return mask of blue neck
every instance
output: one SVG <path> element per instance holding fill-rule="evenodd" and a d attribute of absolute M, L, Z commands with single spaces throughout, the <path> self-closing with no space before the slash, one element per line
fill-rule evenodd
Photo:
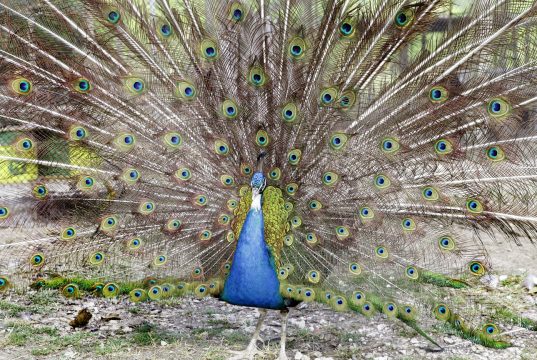
<path fill-rule="evenodd" d="M 279 289 L 280 284 L 277 275 L 273 258 L 265 242 L 264 233 L 264 222 L 262 210 L 253 206 L 248 213 L 239 237 L 230 272 L 227 278 L 220 299 L 232 304 L 270 309 L 284 309 L 285 305 Z"/>

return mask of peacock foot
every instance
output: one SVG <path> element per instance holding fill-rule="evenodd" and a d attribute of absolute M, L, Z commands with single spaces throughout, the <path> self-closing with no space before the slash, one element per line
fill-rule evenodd
<path fill-rule="evenodd" d="M 245 350 L 241 351 L 228 351 L 232 354 L 235 354 L 231 357 L 227 359 L 229 360 L 253 360 L 256 355 L 260 353 L 260 350 L 255 345 L 253 346 L 249 345 Z"/>

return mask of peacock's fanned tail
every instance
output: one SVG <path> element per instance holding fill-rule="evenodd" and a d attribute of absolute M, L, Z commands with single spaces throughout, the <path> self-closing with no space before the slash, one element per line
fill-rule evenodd
<path fill-rule="evenodd" d="M 264 171 L 268 184 L 263 197 L 264 233 L 279 278 L 281 294 L 290 300 L 322 302 L 367 316 L 379 312 L 402 321 L 426 337 L 421 320 L 436 317 L 461 336 L 488 346 L 504 347 L 509 344 L 497 338 L 499 327 L 483 319 L 477 308 L 487 301 L 470 290 L 491 268 L 483 238 L 502 236 L 517 242 L 537 238 L 536 178 L 537 102 L 537 4 L 530 0 L 476 0 L 460 18 L 446 17 L 450 1 L 272 0 L 202 1 L 0 0 L 0 291 L 26 286 L 59 288 L 67 297 L 91 293 L 112 296 L 129 293 L 134 302 L 171 295 L 219 296 L 231 267 L 236 244 L 251 202 L 250 182 L 259 154 L 265 152 Z M 536 323 L 524 318 L 521 324 L 534 331 Z M 509 320 L 518 317 L 506 310 Z"/>

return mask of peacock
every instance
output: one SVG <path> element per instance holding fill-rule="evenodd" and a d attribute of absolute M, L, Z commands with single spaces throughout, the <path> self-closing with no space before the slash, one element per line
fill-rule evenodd
<path fill-rule="evenodd" d="M 132 302 L 152 301 L 171 296 L 215 297 L 234 305 L 261 308 L 255 332 L 246 350 L 235 357 L 252 359 L 267 310 L 280 311 L 282 320 L 280 360 L 285 359 L 288 309 L 311 301 L 374 319 L 376 314 L 402 322 L 440 348 L 441 344 L 428 332 L 433 319 L 459 336 L 489 347 L 504 348 L 510 345 L 494 320 L 500 316 L 487 306 L 487 295 L 470 291 L 494 270 L 488 254 L 488 239 L 505 238 L 516 244 L 536 242 L 537 232 L 537 4 L 531 0 L 472 0 L 459 17 L 448 16 L 455 4 L 441 0 L 0 0 L 0 295 L 30 287 L 58 289 L 67 298 L 128 296 Z M 521 317 L 506 304 L 500 315 L 531 330 L 537 330 L 537 322 Z"/>

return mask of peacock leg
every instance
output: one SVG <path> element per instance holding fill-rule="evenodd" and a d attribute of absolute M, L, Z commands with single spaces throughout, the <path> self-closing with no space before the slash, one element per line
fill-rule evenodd
<path fill-rule="evenodd" d="M 250 342 L 246 350 L 238 352 L 236 351 L 231 351 L 231 352 L 237 354 L 228 360 L 237 360 L 244 359 L 253 360 L 255 356 L 259 351 L 256 345 L 262 326 L 267 314 L 267 309 L 259 309 L 260 313 L 256 327 L 254 333 Z"/>
<path fill-rule="evenodd" d="M 280 311 L 282 323 L 281 328 L 280 352 L 279 355 L 278 360 L 286 360 L 288 359 L 286 355 L 286 341 L 287 325 L 289 313 L 289 309 L 285 309 Z"/>

